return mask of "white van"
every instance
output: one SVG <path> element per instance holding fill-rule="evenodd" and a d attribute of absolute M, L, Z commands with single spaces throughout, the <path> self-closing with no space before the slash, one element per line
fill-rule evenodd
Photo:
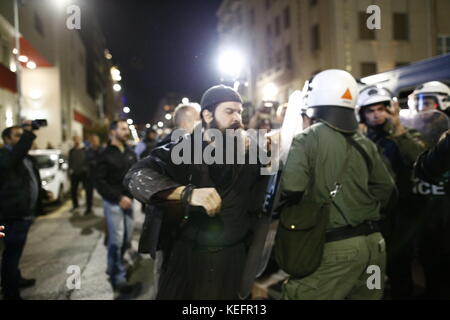
<path fill-rule="evenodd" d="M 32 150 L 28 153 L 36 160 L 42 182 L 42 187 L 46 190 L 52 192 L 54 197 L 54 201 L 61 203 L 65 194 L 70 190 L 70 183 L 68 175 L 68 164 L 65 157 L 62 154 L 62 150 Z"/>

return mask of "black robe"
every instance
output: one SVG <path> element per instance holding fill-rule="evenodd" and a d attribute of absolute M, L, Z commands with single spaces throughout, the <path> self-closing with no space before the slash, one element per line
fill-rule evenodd
<path fill-rule="evenodd" d="M 268 178 L 262 175 L 260 165 L 243 164 L 239 165 L 173 164 L 171 157 L 172 150 L 179 142 L 172 142 L 153 151 L 150 156 L 133 166 L 125 179 L 125 184 L 137 199 L 152 206 L 150 216 L 144 227 L 150 229 L 150 237 L 151 247 L 149 251 L 153 257 L 156 249 L 162 249 L 164 254 L 163 270 L 159 284 L 158 299 L 237 299 L 249 243 L 261 209 Z M 221 210 L 214 218 L 208 217 L 203 208 L 191 207 L 186 211 L 179 202 L 160 202 L 153 198 L 154 194 L 188 184 L 192 184 L 198 188 L 215 187 L 222 200 Z M 192 136 L 185 137 L 192 140 Z"/>

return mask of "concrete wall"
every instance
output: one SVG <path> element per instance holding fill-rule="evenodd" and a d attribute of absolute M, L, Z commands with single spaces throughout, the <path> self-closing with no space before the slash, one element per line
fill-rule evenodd
<path fill-rule="evenodd" d="M 25 69 L 22 73 L 22 83 L 23 93 L 22 105 L 24 117 L 28 119 L 48 119 L 48 127 L 42 128 L 38 131 L 36 142 L 38 148 L 46 148 L 49 142 L 55 147 L 60 147 L 62 142 L 61 125 L 60 98 L 60 88 L 59 73 L 57 67 L 51 68 L 38 68 L 34 70 Z"/>

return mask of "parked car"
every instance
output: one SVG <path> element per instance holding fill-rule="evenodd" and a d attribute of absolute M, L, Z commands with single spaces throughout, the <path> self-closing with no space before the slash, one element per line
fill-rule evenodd
<path fill-rule="evenodd" d="M 68 176 L 68 164 L 66 159 L 63 155 L 61 150 L 32 150 L 29 154 L 36 159 L 37 164 L 42 182 L 42 186 L 44 189 L 53 193 L 55 202 L 61 203 L 65 195 L 70 189 L 70 184 Z"/>

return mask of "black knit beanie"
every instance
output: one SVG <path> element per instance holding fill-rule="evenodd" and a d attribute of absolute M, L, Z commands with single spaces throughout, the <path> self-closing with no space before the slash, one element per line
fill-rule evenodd
<path fill-rule="evenodd" d="M 243 103 L 242 99 L 238 92 L 236 92 L 233 88 L 223 85 L 219 85 L 209 88 L 203 95 L 201 102 L 201 111 L 206 110 L 204 109 L 214 112 L 215 107 L 219 104 L 225 102 L 231 102 L 229 101 Z"/>

